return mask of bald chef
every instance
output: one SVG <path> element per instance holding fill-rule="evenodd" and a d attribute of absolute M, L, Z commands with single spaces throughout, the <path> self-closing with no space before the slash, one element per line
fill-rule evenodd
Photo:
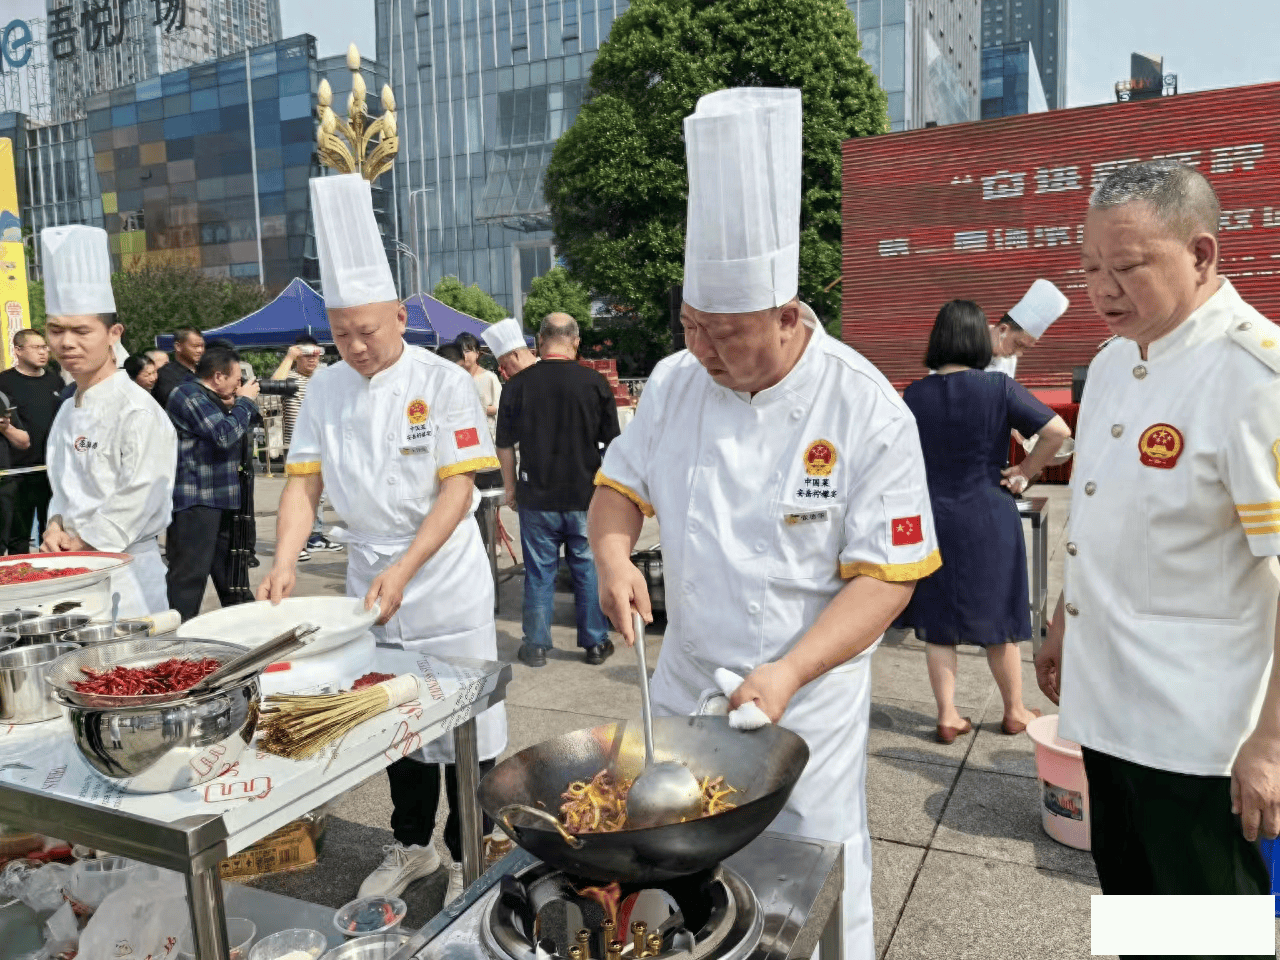
<path fill-rule="evenodd" d="M 474 514 L 478 500 L 473 473 L 499 466 L 472 378 L 461 368 L 403 340 L 407 317 L 397 295 L 374 215 L 369 183 L 356 173 L 310 180 L 321 279 L 333 338 L 343 362 L 318 370 L 298 413 L 286 466 L 288 480 L 280 502 L 276 560 L 258 595 L 276 602 L 293 592 L 298 556 L 310 534 L 322 490 L 348 526 L 347 593 L 381 609 L 377 639 L 433 654 L 497 660 L 493 582 Z M 438 764 L 449 764 L 445 780 L 451 799 L 445 842 L 460 863 L 461 851 L 451 739 L 446 736 L 389 768 L 394 840 L 383 863 L 361 884 L 361 895 L 397 896 L 411 881 L 434 872 L 441 864 L 432 841 L 439 788 Z M 499 704 L 478 717 L 480 758 L 491 762 L 506 746 L 505 710 Z"/>
<path fill-rule="evenodd" d="M 50 428 L 47 451 L 48 476 L 52 490 L 50 517 L 40 550 L 47 552 L 94 550 L 131 553 L 134 561 L 112 577 L 111 589 L 121 595 L 120 617 L 138 617 L 168 609 L 164 567 L 156 538 L 170 523 L 177 454 L 176 432 L 163 409 L 117 365 L 115 350 L 124 331 L 116 316 L 107 234 L 100 228 L 77 225 L 45 228 L 41 233 L 46 309 L 46 336 L 53 356 L 77 384 L 73 402 L 63 402 Z"/>
<path fill-rule="evenodd" d="M 669 624 L 652 685 L 653 708 L 667 715 L 691 714 L 721 666 L 747 679 L 729 697 L 735 709 L 751 700 L 770 718 L 806 738 L 810 760 L 774 829 L 845 844 L 844 938 L 847 957 L 874 958 L 865 782 L 871 677 L 868 653 L 910 598 L 916 581 L 940 567 L 915 420 L 885 378 L 860 355 L 801 319 L 797 298 L 801 172 L 801 97 L 796 89 L 729 89 L 703 97 L 685 124 L 689 188 L 682 322 L 688 348 L 656 366 L 634 420 L 607 452 L 590 510 L 590 538 L 599 571 L 602 607 L 629 643 L 634 641 L 629 610 L 651 617 L 645 577 L 629 560 L 644 516 L 657 516 L 662 530 Z"/>

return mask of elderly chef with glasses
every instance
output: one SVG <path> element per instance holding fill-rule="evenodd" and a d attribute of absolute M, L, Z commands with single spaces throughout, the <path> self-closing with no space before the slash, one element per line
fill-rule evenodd
<path fill-rule="evenodd" d="M 343 361 L 316 372 L 297 416 L 286 466 L 288 481 L 280 501 L 276 555 L 272 570 L 259 589 L 259 599 L 281 600 L 294 590 L 298 555 L 310 535 L 322 491 L 348 526 L 342 537 L 348 543 L 347 594 L 380 605 L 379 641 L 436 654 L 497 660 L 493 580 L 474 514 L 479 498 L 473 479 L 476 471 L 499 466 L 473 380 L 462 368 L 403 340 L 407 313 L 398 298 L 373 211 L 370 184 L 356 173 L 310 180 L 321 279 L 334 342 Z M 438 764 L 445 764 L 451 812 L 445 826 L 445 842 L 458 862 L 462 844 L 456 811 L 457 782 L 449 736 L 389 766 L 394 839 L 382 864 L 361 884 L 360 896 L 394 896 L 441 865 L 432 840 L 439 792 Z M 477 717 L 480 756 L 485 770 L 506 745 L 505 708 L 499 704 Z M 455 885 L 462 879 L 459 862 L 450 876 Z"/>
<path fill-rule="evenodd" d="M 164 410 L 118 366 L 117 353 L 124 328 L 117 320 L 107 233 L 100 228 L 78 225 L 46 228 L 41 233 L 46 304 L 46 334 L 53 356 L 76 383 L 74 398 L 62 404 L 51 426 L 47 450 L 48 476 L 52 490 L 49 521 L 41 549 L 46 552 L 89 551 L 128 552 L 134 560 L 111 578 L 112 591 L 120 594 L 119 616 L 136 617 L 167 610 L 166 569 L 156 540 L 170 523 L 177 456 L 176 432 Z"/>
<path fill-rule="evenodd" d="M 845 844 L 844 940 L 847 957 L 870 960 L 874 954 L 865 779 L 871 676 L 869 653 L 912 595 L 916 581 L 940 567 L 915 420 L 885 378 L 866 359 L 803 319 L 797 299 L 801 181 L 801 95 L 796 89 L 729 89 L 704 96 L 685 123 L 689 187 L 682 321 L 688 349 L 660 362 L 649 381 L 635 419 L 607 451 L 590 512 L 590 537 L 598 568 L 602 607 L 628 642 L 635 642 L 630 611 L 651 619 L 646 580 L 629 558 L 645 516 L 657 516 L 662 530 L 668 625 L 651 692 L 655 710 L 674 715 L 693 713 L 721 667 L 743 678 L 721 684 L 738 716 L 757 711 L 806 738 L 811 759 L 774 829 Z"/>

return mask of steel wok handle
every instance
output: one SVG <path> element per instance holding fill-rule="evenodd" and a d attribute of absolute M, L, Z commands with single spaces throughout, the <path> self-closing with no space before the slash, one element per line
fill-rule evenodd
<path fill-rule="evenodd" d="M 575 849 L 581 849 L 586 843 L 567 831 L 556 817 L 547 812 L 525 804 L 513 803 L 502 807 L 498 812 L 498 818 L 509 833 L 515 838 L 520 829 L 512 825 L 510 818 L 512 813 L 522 813 L 543 821 L 556 830 L 568 845 Z"/>
<path fill-rule="evenodd" d="M 633 635 L 639 673 L 639 682 L 642 704 L 642 724 L 645 752 L 645 768 L 654 766 L 654 752 L 649 684 L 647 669 L 645 642 L 645 623 L 639 611 L 632 611 Z"/>

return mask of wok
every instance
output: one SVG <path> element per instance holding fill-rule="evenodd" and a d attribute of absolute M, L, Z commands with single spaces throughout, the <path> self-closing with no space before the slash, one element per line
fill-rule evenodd
<path fill-rule="evenodd" d="M 774 724 L 749 733 L 731 729 L 726 717 L 654 717 L 653 726 L 655 760 L 682 759 L 698 778 L 722 776 L 742 793 L 728 798 L 738 804 L 736 808 L 707 818 L 659 827 L 572 836 L 561 829 L 555 816 L 568 783 L 588 780 L 607 766 L 617 776 L 632 780 L 644 766 L 643 732 L 640 722 L 623 722 L 577 731 L 523 750 L 495 766 L 480 782 L 479 799 L 486 813 L 505 828 L 515 842 L 535 856 L 578 877 L 607 882 L 640 883 L 664 881 L 710 868 L 747 845 L 766 829 L 785 804 L 810 757 L 806 742 L 798 735 Z"/>

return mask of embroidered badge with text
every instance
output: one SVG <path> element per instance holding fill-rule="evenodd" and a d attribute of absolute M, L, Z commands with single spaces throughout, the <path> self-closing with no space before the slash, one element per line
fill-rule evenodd
<path fill-rule="evenodd" d="M 1140 455 L 1140 462 L 1144 465 L 1159 469 L 1172 469 L 1176 464 L 1185 446 L 1183 435 L 1176 427 L 1166 423 L 1157 423 L 1144 430 L 1139 438 L 1138 444 Z"/>

